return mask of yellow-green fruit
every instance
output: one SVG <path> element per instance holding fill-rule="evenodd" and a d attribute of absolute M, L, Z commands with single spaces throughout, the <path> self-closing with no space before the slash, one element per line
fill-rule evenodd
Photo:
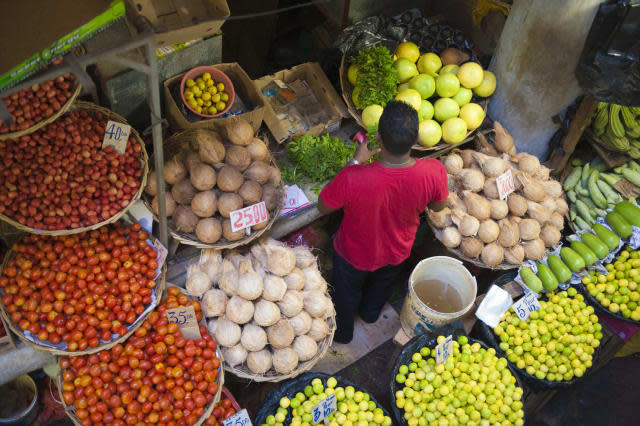
<path fill-rule="evenodd" d="M 427 74 L 420 74 L 413 77 L 409 82 L 409 87 L 419 92 L 423 100 L 430 97 L 434 94 L 435 90 L 435 79 L 431 76 Z"/>
<path fill-rule="evenodd" d="M 473 94 L 472 90 L 468 89 L 464 87 L 460 87 L 459 91 L 451 98 L 461 107 L 467 104 L 471 101 Z"/>
<path fill-rule="evenodd" d="M 408 104 L 413 107 L 417 112 L 420 107 L 422 102 L 422 100 L 420 93 L 413 89 L 406 89 L 396 95 L 395 100 L 404 102 Z"/>
<path fill-rule="evenodd" d="M 442 138 L 446 143 L 451 144 L 456 144 L 461 142 L 464 140 L 467 133 L 467 126 L 465 121 L 458 117 L 454 117 L 445 121 L 442 125 Z"/>
<path fill-rule="evenodd" d="M 483 74 L 483 79 L 481 84 L 475 88 L 473 90 L 476 95 L 482 97 L 486 97 L 491 96 L 494 92 L 496 88 L 496 79 L 495 75 L 491 72 L 486 69 Z"/>
<path fill-rule="evenodd" d="M 360 109 L 359 102 L 358 98 L 361 87 L 357 86 L 358 87 L 355 87 L 352 93 L 352 100 L 356 108 Z"/>
<path fill-rule="evenodd" d="M 432 120 L 424 120 L 419 123 L 418 141 L 421 146 L 427 147 L 431 147 L 437 144 L 441 140 L 442 136 L 442 130 L 440 126 L 436 121 Z"/>
<path fill-rule="evenodd" d="M 383 107 L 377 104 L 373 104 L 368 106 L 363 110 L 362 115 L 362 119 L 363 123 L 367 128 L 371 127 L 378 126 L 379 119 L 383 112 Z"/>
<path fill-rule="evenodd" d="M 450 118 L 457 117 L 459 114 L 460 109 L 457 103 L 453 99 L 449 98 L 439 98 L 434 104 L 434 115 L 435 119 L 441 123 Z"/>
<path fill-rule="evenodd" d="M 409 82 L 404 82 L 406 83 L 399 84 L 397 87 L 397 93 L 398 93 L 405 90 L 410 88 Z"/>
<path fill-rule="evenodd" d="M 399 58 L 394 62 L 394 66 L 398 72 L 398 77 L 400 83 L 408 82 L 411 78 L 419 74 L 418 70 L 415 63 L 405 58 Z"/>
<path fill-rule="evenodd" d="M 473 62 L 467 62 L 461 66 L 456 75 L 460 81 L 461 85 L 467 88 L 472 89 L 479 86 L 483 80 L 483 72 L 482 66 L 477 63 Z"/>
<path fill-rule="evenodd" d="M 401 42 L 398 46 L 394 54 L 399 58 L 405 58 L 415 63 L 420 56 L 420 52 L 418 47 L 415 43 L 411 42 Z"/>
<path fill-rule="evenodd" d="M 442 62 L 439 56 L 434 53 L 430 52 L 420 56 L 417 63 L 417 67 L 420 73 L 425 73 L 435 77 L 437 76 L 437 72 L 442 68 Z"/>
<path fill-rule="evenodd" d="M 347 76 L 350 83 L 355 86 L 356 84 L 358 70 L 358 66 L 355 64 L 353 64 L 349 66 Z"/>
<path fill-rule="evenodd" d="M 426 100 L 423 100 L 420 107 L 418 111 L 418 119 L 419 121 L 428 120 L 432 119 L 434 114 L 434 108 L 430 101 Z"/>
<path fill-rule="evenodd" d="M 485 117 L 485 113 L 482 107 L 475 103 L 469 103 L 461 107 L 459 117 L 466 122 L 468 130 L 473 130 L 479 127 L 482 123 Z"/>
<path fill-rule="evenodd" d="M 447 74 L 442 74 L 437 77 L 435 82 L 436 84 L 436 91 L 439 97 L 444 98 L 449 98 L 455 95 L 458 91 L 460 87 L 460 82 L 456 76 L 452 74 L 446 73 Z"/>
<path fill-rule="evenodd" d="M 440 74 L 450 73 L 456 75 L 460 67 L 458 66 L 460 65 L 451 64 L 443 66 L 440 70 L 439 73 Z"/>

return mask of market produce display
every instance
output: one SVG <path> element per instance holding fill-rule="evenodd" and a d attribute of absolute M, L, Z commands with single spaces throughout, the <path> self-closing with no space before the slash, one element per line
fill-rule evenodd
<path fill-rule="evenodd" d="M 201 338 L 196 340 L 184 338 L 177 324 L 168 322 L 166 310 L 172 307 L 192 305 L 200 319 L 202 314 L 199 301 L 191 302 L 173 286 L 166 300 L 145 321 L 142 325 L 125 343 L 89 356 L 65 357 L 60 359 L 61 396 L 67 412 L 76 423 L 82 425 L 155 423 L 193 425 L 210 415 L 221 391 L 222 370 L 216 344 L 204 325 L 200 326 Z"/>
<path fill-rule="evenodd" d="M 207 426 L 221 426 L 225 420 L 235 415 L 238 410 L 239 412 L 239 406 L 227 388 L 223 387 L 222 390 L 222 395 L 220 401 L 215 404 L 213 411 L 210 417 L 205 420 L 204 425 Z"/>
<path fill-rule="evenodd" d="M 261 216 L 267 220 L 251 227 L 254 235 L 272 223 L 282 205 L 282 190 L 280 170 L 273 165 L 267 146 L 261 139 L 255 138 L 250 123 L 238 118 L 227 127 L 225 141 L 218 132 L 203 129 L 189 130 L 174 136 L 166 145 L 174 150 L 164 165 L 164 178 L 166 185 L 166 215 L 172 219 L 169 224 L 173 236 L 183 243 L 210 247 L 216 243 L 220 247 L 243 241 L 248 238 L 245 229 L 232 231 L 230 212 L 265 201 L 266 211 Z M 145 190 L 147 205 L 158 216 L 156 172 L 150 172 Z"/>
<path fill-rule="evenodd" d="M 517 384 L 516 379 L 507 366 L 507 360 L 496 355 L 496 350 L 492 348 L 486 349 L 478 342 L 470 342 L 466 336 L 460 336 L 452 342 L 453 351 L 443 364 L 436 364 L 435 344 L 430 347 L 426 345 L 421 347 L 412 355 L 409 363 L 400 365 L 395 373 L 393 404 L 404 412 L 402 424 L 407 424 L 411 426 L 431 424 L 504 424 L 524 425 L 523 405 L 521 401 L 523 392 Z M 437 344 L 443 343 L 446 337 L 438 335 Z"/>
<path fill-rule="evenodd" d="M 209 318 L 208 327 L 221 347 L 225 364 L 232 373 L 259 381 L 278 381 L 311 368 L 330 346 L 335 328 L 335 311 L 328 293 L 327 284 L 319 272 L 316 259 L 306 247 L 301 246 L 290 248 L 272 238 L 251 246 L 251 252 L 244 255 L 233 251 L 229 252 L 223 257 L 220 251 L 209 250 L 204 253 L 200 264 L 192 265 L 187 273 L 186 290 L 190 295 L 201 298 L 204 315 Z"/>
<path fill-rule="evenodd" d="M 605 146 L 612 150 L 625 153 L 633 158 L 640 158 L 640 107 L 630 107 L 614 104 L 609 104 L 605 102 L 599 102 L 597 109 L 592 121 L 591 128 L 594 133 Z"/>
<path fill-rule="evenodd" d="M 158 279 L 164 260 L 150 241 L 151 236 L 137 223 L 130 225 L 115 223 L 93 231 L 59 237 L 38 235 L 29 235 L 15 245 L 5 262 L 0 275 L 1 298 L 3 313 L 20 337 L 52 352 L 59 353 L 98 350 L 100 346 L 119 340 L 130 332 L 133 326 L 140 323 L 140 317 L 154 307 L 162 292 L 162 281 Z"/>
<path fill-rule="evenodd" d="M 209 72 L 205 72 L 194 79 L 187 79 L 185 83 L 186 87 L 183 94 L 189 107 L 200 114 L 211 115 L 215 115 L 223 111 L 227 108 L 227 103 L 229 100 L 229 95 L 225 91 L 225 87 L 224 83 L 215 81 Z"/>
<path fill-rule="evenodd" d="M 94 227 L 116 219 L 140 196 L 142 183 L 146 177 L 146 153 L 142 142 L 133 130 L 128 140 L 125 153 L 121 155 L 110 146 L 102 149 L 102 142 L 108 120 L 115 119 L 91 104 L 82 103 L 78 109 L 67 113 L 52 123 L 30 134 L 15 140 L 0 140 L 0 156 L 3 166 L 0 176 L 0 218 L 24 230 L 54 231 L 73 230 L 81 231 L 86 227 Z"/>
<path fill-rule="evenodd" d="M 499 123 L 494 122 L 495 138 L 493 145 L 485 141 L 484 153 L 468 149 L 452 153 L 442 160 L 448 174 L 450 195 L 447 199 L 447 207 L 439 212 L 429 211 L 429 221 L 435 228 L 437 237 L 445 246 L 473 262 L 492 268 L 509 268 L 522 264 L 525 259 L 538 260 L 543 258 L 546 248 L 555 247 L 560 240 L 564 222 L 564 216 L 568 211 L 561 184 L 549 177 L 549 169 L 541 164 L 535 156 L 525 153 L 516 153 L 512 137 Z M 496 179 L 508 171 L 512 174 L 515 191 L 504 200 L 500 199 Z"/>

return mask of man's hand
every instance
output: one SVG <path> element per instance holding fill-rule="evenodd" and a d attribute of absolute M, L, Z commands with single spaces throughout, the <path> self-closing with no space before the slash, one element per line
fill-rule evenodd
<path fill-rule="evenodd" d="M 354 158 L 359 164 L 363 164 L 369 161 L 371 157 L 377 154 L 381 151 L 381 148 L 371 151 L 368 147 L 369 141 L 364 142 L 359 144 L 355 151 Z"/>

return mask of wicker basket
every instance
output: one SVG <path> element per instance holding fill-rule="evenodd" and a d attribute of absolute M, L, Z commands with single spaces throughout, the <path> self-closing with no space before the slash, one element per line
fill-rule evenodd
<path fill-rule="evenodd" d="M 361 113 L 355 106 L 352 99 L 352 93 L 355 87 L 348 81 L 347 74 L 348 68 L 345 63 L 347 58 L 343 54 L 339 71 L 342 98 L 346 103 L 349 113 L 362 128 L 366 129 L 361 117 Z M 430 147 L 425 147 L 415 143 L 412 149 L 416 151 L 442 151 L 457 147 L 474 140 L 474 135 L 479 129 L 468 132 L 464 140 L 458 144 L 452 145 L 442 142 L 440 142 L 434 146 Z M 481 102 L 486 116 L 489 100 L 487 99 Z"/>
<path fill-rule="evenodd" d="M 16 228 L 24 232 L 45 235 L 51 235 L 55 236 L 68 235 L 92 230 L 100 228 L 105 225 L 115 222 L 121 218 L 126 212 L 140 197 L 146 185 L 146 181 L 148 172 L 148 157 L 146 152 L 144 143 L 135 129 L 131 127 L 131 134 L 141 146 L 141 156 L 140 161 L 142 168 L 142 180 L 137 191 L 126 206 L 116 214 L 108 219 L 90 226 L 71 229 L 50 231 L 46 230 L 35 229 L 19 223 L 6 215 L 0 214 L 0 220 L 4 221 Z M 73 104 L 72 110 L 86 110 L 92 112 L 99 112 L 109 119 L 126 124 L 126 119 L 107 109 L 91 103 L 79 101 Z"/>
<path fill-rule="evenodd" d="M 284 187 L 282 183 L 278 186 L 278 194 L 277 207 L 269 212 L 270 217 L 267 226 L 264 228 L 253 232 L 249 235 L 238 241 L 227 241 L 223 237 L 215 243 L 204 243 L 199 240 L 194 233 L 188 233 L 176 230 L 171 220 L 168 221 L 168 227 L 170 235 L 176 240 L 182 244 L 194 246 L 198 248 L 229 249 L 248 244 L 258 238 L 273 226 L 278 217 L 283 205 L 284 195 Z M 210 130 L 200 129 L 189 129 L 175 134 L 164 142 L 164 158 L 168 159 L 179 153 L 189 150 L 197 150 L 197 146 L 195 146 L 195 136 L 197 133 L 210 132 Z M 144 192 L 142 199 L 149 211 L 151 211 L 155 220 L 160 220 L 152 208 L 152 197 Z M 271 165 L 277 167 L 270 152 L 269 155 L 269 161 Z M 225 147 L 231 146 L 229 143 L 225 143 Z M 150 160 L 153 164 L 153 155 Z"/>
<path fill-rule="evenodd" d="M 8 133 L 0 134 L 0 140 L 12 139 L 16 139 L 22 136 L 30 134 L 55 121 L 56 119 L 69 110 L 76 99 L 82 91 L 82 85 L 77 81 L 75 89 L 73 93 L 64 105 L 57 111 L 51 116 L 43 120 L 24 130 Z"/>
<path fill-rule="evenodd" d="M 163 263 L 158 265 L 157 273 L 155 279 L 157 284 L 152 293 L 156 300 L 146 307 L 145 312 L 141 315 L 129 326 L 126 334 L 94 348 L 88 348 L 83 351 L 79 351 L 71 352 L 35 342 L 26 337 L 24 330 L 11 320 L 4 303 L 0 300 L 0 313 L 12 332 L 28 345 L 38 350 L 41 350 L 55 355 L 68 356 L 74 356 L 89 355 L 100 351 L 109 349 L 115 345 L 124 341 L 136 331 L 142 324 L 146 318 L 155 308 L 159 303 L 162 298 L 166 285 L 166 264 Z M 2 271 L 9 261 L 16 253 L 11 249 L 6 255 L 0 268 L 0 276 L 2 275 Z M 160 244 L 156 238 L 150 235 L 149 239 L 156 244 Z M 4 290 L 0 288 L 0 296 L 4 295 Z"/>

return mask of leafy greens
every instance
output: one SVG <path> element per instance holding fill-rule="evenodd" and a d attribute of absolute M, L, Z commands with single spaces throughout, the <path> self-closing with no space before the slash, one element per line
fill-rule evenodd
<path fill-rule="evenodd" d="M 394 66 L 393 54 L 384 46 L 373 46 L 369 48 L 361 50 L 355 60 L 358 70 L 356 79 L 357 103 L 357 108 L 362 109 L 373 104 L 384 106 L 393 99 L 397 92 L 397 86 L 399 82 L 398 74 L 397 70 Z"/>

